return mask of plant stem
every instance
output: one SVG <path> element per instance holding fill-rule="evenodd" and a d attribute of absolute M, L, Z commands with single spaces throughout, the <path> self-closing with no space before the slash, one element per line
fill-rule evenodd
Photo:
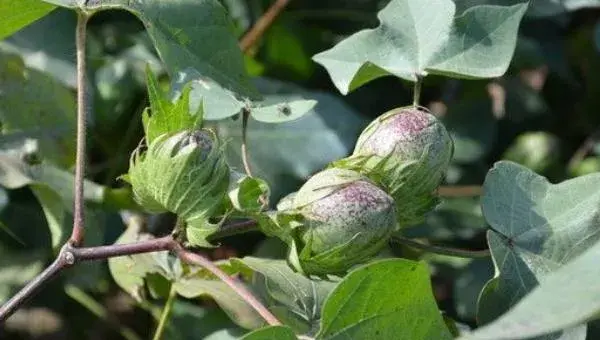
<path fill-rule="evenodd" d="M 259 230 L 258 227 L 257 222 L 253 220 L 249 220 L 245 221 L 237 222 L 223 225 L 219 230 L 212 234 L 206 239 L 209 241 L 216 240 L 231 236 L 237 235 L 253 231 Z"/>
<path fill-rule="evenodd" d="M 226 284 L 245 301 L 270 325 L 280 325 L 282 324 L 257 298 L 238 280 L 230 276 L 209 260 L 203 256 L 186 250 L 178 244 L 175 243 L 174 250 L 180 258 L 185 262 L 203 267 L 214 275 Z"/>
<path fill-rule="evenodd" d="M 468 197 L 481 196 L 483 192 L 482 186 L 474 185 L 469 186 L 440 186 L 438 189 L 438 195 L 445 197 Z"/>
<path fill-rule="evenodd" d="M 242 111 L 242 135 L 241 152 L 242 160 L 245 172 L 249 177 L 253 177 L 250 165 L 249 160 L 247 145 L 247 129 L 250 112 L 248 108 L 244 108 Z"/>
<path fill-rule="evenodd" d="M 70 243 L 74 246 L 79 246 L 83 242 L 84 236 L 84 176 L 86 159 L 85 155 L 86 151 L 86 131 L 87 105 L 87 88 L 86 65 L 86 28 L 89 17 L 87 13 L 79 10 L 77 19 L 76 36 L 77 81 L 77 135 L 76 160 L 74 194 L 74 211 L 73 228 Z"/>
<path fill-rule="evenodd" d="M 164 307 L 157 327 L 152 340 L 160 340 L 166 328 L 169 318 L 172 307 L 176 299 L 176 291 L 175 286 L 172 282 L 169 294 Z"/>
<path fill-rule="evenodd" d="M 290 1 L 288 0 L 277 0 L 259 19 L 245 35 L 244 35 L 239 44 L 241 49 L 245 54 L 249 51 L 251 47 L 255 45 L 258 40 L 266 31 L 280 14 Z"/>
<path fill-rule="evenodd" d="M 127 244 L 117 244 L 105 246 L 74 248 L 71 251 L 77 261 L 85 261 L 105 259 L 114 257 L 160 251 L 171 250 L 175 242 L 171 236 L 165 236 L 165 237 L 136 242 Z"/>
<path fill-rule="evenodd" d="M 466 258 L 472 258 L 489 257 L 490 253 L 489 249 L 481 250 L 468 250 L 455 248 L 451 248 L 426 244 L 405 237 L 399 236 L 393 236 L 391 240 L 399 244 L 404 245 L 411 247 L 429 252 L 438 254 L 443 255 Z"/>
<path fill-rule="evenodd" d="M 422 86 L 423 76 L 418 74 L 416 74 L 416 80 L 414 85 L 413 100 L 413 106 L 417 107 L 421 104 L 419 104 Z"/>
<path fill-rule="evenodd" d="M 242 109 L 242 133 L 241 154 L 243 165 L 246 173 L 249 177 L 253 177 L 250 164 L 248 152 L 247 141 L 247 132 L 248 122 L 250 114 L 250 107 L 246 107 Z M 268 198 L 264 195 L 259 196 L 259 200 L 262 205 L 263 209 L 269 206 L 268 202 Z"/>

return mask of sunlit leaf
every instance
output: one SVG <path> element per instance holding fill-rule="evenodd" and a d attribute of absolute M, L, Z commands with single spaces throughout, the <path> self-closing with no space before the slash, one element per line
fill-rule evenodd
<path fill-rule="evenodd" d="M 0 22 L 0 40 L 8 36 L 31 23 L 46 15 L 56 7 L 38 0 L 19 0 L 18 5 L 12 0 L 0 0 L 0 17 L 3 19 Z"/>
<path fill-rule="evenodd" d="M 231 21 L 222 5 L 216 0 L 174 0 L 170 1 L 158 0 L 134 1 L 121 0 L 99 1 L 59 0 L 44 0 L 57 5 L 72 8 L 84 8 L 89 11 L 116 9 L 126 10 L 136 15 L 144 24 L 161 58 L 164 62 L 170 75 L 175 77 L 180 71 L 190 68 L 199 73 L 201 77 L 212 79 L 224 87 L 231 90 L 240 95 L 255 98 L 259 96 L 253 87 L 246 73 L 242 54 L 238 46 Z"/>
<path fill-rule="evenodd" d="M 478 317 L 480 322 L 487 323 L 494 319 L 514 305 L 522 298 L 540 284 L 544 284 L 546 277 L 574 259 L 599 241 L 598 220 L 600 205 L 600 175 L 596 174 L 580 177 L 554 185 L 525 167 L 509 162 L 498 162 L 489 172 L 484 185 L 484 195 L 482 201 L 483 213 L 491 228 L 488 234 L 488 241 L 496 268 L 496 277 L 487 283 L 479 302 Z"/>
<path fill-rule="evenodd" d="M 20 57 L 7 54 L 0 54 L 0 118 L 3 134 L 21 134 L 22 138 L 9 145 L 5 142 L 0 148 L 5 149 L 21 146 L 29 141 L 34 141 L 39 149 L 38 155 L 59 165 L 70 166 L 74 163 L 75 155 L 75 98 L 71 91 L 63 85 L 41 72 L 25 67 Z"/>
<path fill-rule="evenodd" d="M 600 243 L 597 243 L 578 257 L 542 279 L 540 285 L 535 288 L 512 308 L 497 320 L 460 339 L 485 340 L 490 340 L 514 338 L 528 338 L 575 327 L 592 319 L 600 312 L 600 290 L 597 283 L 600 279 L 600 272 L 595 270 L 600 253 Z M 577 335 L 572 338 L 585 339 L 585 327 L 578 327 Z"/>
<path fill-rule="evenodd" d="M 374 79 L 387 75 L 392 75 L 413 81 L 419 76 L 434 74 L 457 77 L 480 78 L 496 77 L 502 75 L 507 69 L 515 48 L 519 24 L 527 6 L 522 4 L 507 7 L 482 5 L 470 8 L 456 17 L 455 4 L 450 0 L 393 0 L 379 12 L 380 27 L 362 30 L 339 43 L 330 50 L 315 55 L 313 59 L 327 69 L 334 83 L 340 92 L 345 94 Z"/>
<path fill-rule="evenodd" d="M 322 326 L 317 339 L 415 339 L 453 339 L 438 309 L 432 294 L 427 264 L 400 259 L 378 261 L 359 268 L 352 272 L 336 287 L 327 300 L 323 308 Z"/>

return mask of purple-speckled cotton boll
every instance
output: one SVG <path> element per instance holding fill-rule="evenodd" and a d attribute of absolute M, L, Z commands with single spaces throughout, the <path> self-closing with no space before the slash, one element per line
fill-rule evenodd
<path fill-rule="evenodd" d="M 367 176 L 379 185 L 395 199 L 399 224 L 403 226 L 421 223 L 426 213 L 435 207 L 438 201 L 435 191 L 440 184 L 453 155 L 454 147 L 452 139 L 445 127 L 436 117 L 422 109 L 410 107 L 391 110 L 372 122 L 363 132 L 359 138 L 352 156 L 334 163 L 336 167 L 357 171 Z"/>
<path fill-rule="evenodd" d="M 303 209 L 305 216 L 309 216 L 309 225 L 310 231 L 304 234 L 305 243 L 311 238 L 311 251 L 320 253 L 349 241 L 358 234 L 357 244 L 362 246 L 372 243 L 374 239 L 386 237 L 394 226 L 394 200 L 382 190 L 367 181 L 358 181 L 344 187 L 328 196 L 317 201 Z"/>
<path fill-rule="evenodd" d="M 299 235 L 303 247 L 310 247 L 307 249 L 303 248 L 301 258 L 305 263 L 304 271 L 325 273 L 340 272 L 375 255 L 385 245 L 396 225 L 395 206 L 393 198 L 366 178 L 353 171 L 332 168 L 325 170 L 313 176 L 298 192 L 294 198 L 293 208 L 300 212 L 304 218 L 304 225 L 300 229 Z M 335 255 L 330 258 L 324 255 L 335 250 Z"/>
<path fill-rule="evenodd" d="M 451 158 L 453 148 L 450 137 L 444 126 L 436 117 L 429 113 L 415 108 L 410 107 L 392 110 L 370 124 L 361 135 L 357 143 L 354 154 L 368 155 L 372 154 L 384 157 L 391 154 L 394 158 L 410 160 L 424 156 L 432 163 L 441 163 Z"/>

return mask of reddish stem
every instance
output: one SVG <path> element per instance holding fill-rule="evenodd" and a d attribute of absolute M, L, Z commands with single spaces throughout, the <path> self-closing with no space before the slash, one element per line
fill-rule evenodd
<path fill-rule="evenodd" d="M 464 197 L 481 196 L 483 192 L 482 186 L 473 185 L 471 186 L 440 186 L 438 189 L 438 195 L 445 197 Z"/>
<path fill-rule="evenodd" d="M 174 239 L 170 236 L 165 236 L 165 237 L 153 239 L 126 244 L 119 244 L 104 246 L 90 247 L 74 248 L 70 250 L 78 261 L 100 260 L 115 257 L 159 251 L 166 251 L 172 249 L 175 243 Z"/>
<path fill-rule="evenodd" d="M 290 1 L 288 0 L 277 0 L 259 19 L 245 35 L 244 35 L 239 44 L 242 51 L 245 53 L 253 46 L 255 45 L 258 40 L 266 31 L 280 14 Z"/>
<path fill-rule="evenodd" d="M 230 276 L 208 259 L 198 254 L 189 251 L 185 249 L 178 244 L 175 244 L 174 249 L 180 259 L 190 264 L 194 264 L 202 267 L 209 271 L 230 287 L 233 290 L 255 310 L 269 325 L 280 325 L 282 324 L 240 281 Z"/>
<path fill-rule="evenodd" d="M 76 159 L 74 194 L 74 213 L 73 228 L 70 243 L 74 246 L 78 246 L 82 244 L 84 237 L 84 177 L 86 158 L 86 137 L 87 93 L 86 67 L 85 58 L 86 36 L 86 27 L 89 16 L 82 11 L 78 11 L 78 17 L 76 31 L 77 81 L 77 136 Z"/>

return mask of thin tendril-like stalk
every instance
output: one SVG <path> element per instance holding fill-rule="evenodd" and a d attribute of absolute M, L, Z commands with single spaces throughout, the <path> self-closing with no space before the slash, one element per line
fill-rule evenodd
<path fill-rule="evenodd" d="M 391 240 L 399 244 L 404 245 L 429 252 L 437 254 L 457 257 L 468 258 L 473 258 L 490 257 L 490 249 L 478 250 L 470 250 L 448 247 L 425 244 L 406 237 L 398 236 L 394 236 Z"/>
<path fill-rule="evenodd" d="M 171 310 L 176 299 L 176 292 L 175 285 L 171 283 L 171 286 L 167 300 L 163 309 L 161 315 L 159 322 L 153 337 L 153 340 L 160 340 L 166 328 L 171 312 Z"/>

